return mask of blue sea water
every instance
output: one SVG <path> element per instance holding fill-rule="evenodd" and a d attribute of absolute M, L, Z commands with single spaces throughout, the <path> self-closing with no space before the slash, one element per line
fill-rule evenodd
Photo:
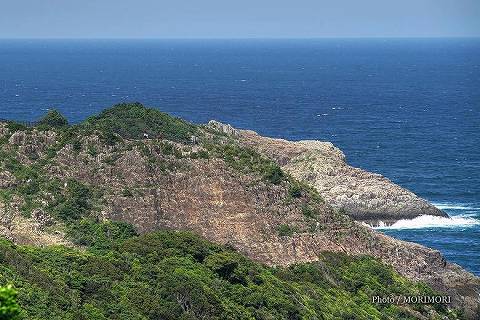
<path fill-rule="evenodd" d="M 449 259 L 480 276 L 480 39 L 328 39 L 322 40 L 140 40 L 0 40 L 0 118 L 20 120 L 35 120 L 52 107 L 59 109 L 73 122 L 77 122 L 114 104 L 123 101 L 138 101 L 195 122 L 204 122 L 214 119 L 230 123 L 236 127 L 253 129 L 264 135 L 289 139 L 315 139 L 332 141 L 344 151 L 350 164 L 382 174 L 435 204 L 456 218 L 452 222 L 427 218 L 402 223 L 381 231 L 398 238 L 416 242 L 438 249 Z"/>

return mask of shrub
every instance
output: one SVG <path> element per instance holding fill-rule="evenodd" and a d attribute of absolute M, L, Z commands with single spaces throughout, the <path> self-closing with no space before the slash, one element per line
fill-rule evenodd
<path fill-rule="evenodd" d="M 72 149 L 76 152 L 80 152 L 82 148 L 82 144 L 80 140 L 78 139 L 74 139 L 72 142 Z"/>
<path fill-rule="evenodd" d="M 300 198 L 303 196 L 308 196 L 308 199 L 314 202 L 320 203 L 324 202 L 321 196 L 315 188 L 302 181 L 299 181 L 289 176 L 288 179 L 289 184 L 288 195 L 293 198 Z"/>
<path fill-rule="evenodd" d="M 69 180 L 67 183 L 67 187 L 65 193 L 54 206 L 53 210 L 54 214 L 62 220 L 66 221 L 70 221 L 79 219 L 92 209 L 92 201 L 93 194 L 89 187 L 75 180 Z"/>
<path fill-rule="evenodd" d="M 283 181 L 284 177 L 284 173 L 283 172 L 279 166 L 273 163 L 266 167 L 265 171 L 264 176 L 267 180 L 273 184 L 279 184 Z"/>
<path fill-rule="evenodd" d="M 124 197 L 132 197 L 134 196 L 132 192 L 129 188 L 125 188 L 124 190 L 123 188 L 122 195 Z"/>
<path fill-rule="evenodd" d="M 198 156 L 198 158 L 203 159 L 209 159 L 209 153 L 205 150 L 201 150 L 197 152 Z"/>
<path fill-rule="evenodd" d="M 36 124 L 39 126 L 44 126 L 48 127 L 59 128 L 68 126 L 68 121 L 61 113 L 56 110 L 49 110 L 47 114 Z"/>
<path fill-rule="evenodd" d="M 30 196 L 35 194 L 40 191 L 40 186 L 37 178 L 32 178 L 17 187 L 17 191 L 21 194 L 25 196 Z"/>
<path fill-rule="evenodd" d="M 21 312 L 21 310 L 16 300 L 17 296 L 17 292 L 13 289 L 11 285 L 9 285 L 4 287 L 0 287 L 0 320 L 12 320 L 19 319 Z"/>
<path fill-rule="evenodd" d="M 174 141 L 185 142 L 189 142 L 191 136 L 195 134 L 197 130 L 196 126 L 185 121 L 154 109 L 147 108 L 139 103 L 122 103 L 105 110 L 97 116 L 90 117 L 84 122 L 79 127 L 90 130 L 98 130 L 111 137 L 111 134 L 116 134 L 125 139 L 142 139 L 145 133 L 151 138 L 163 138 Z"/>
<path fill-rule="evenodd" d="M 67 236 L 76 244 L 90 247 L 94 249 L 111 249 L 118 245 L 124 241 L 137 235 L 135 230 L 132 225 L 122 222 L 109 221 L 101 223 L 98 223 L 93 220 L 87 218 L 83 218 L 78 222 L 70 224 L 67 229 Z"/>
<path fill-rule="evenodd" d="M 156 145 L 157 149 L 158 150 L 164 155 L 172 155 L 176 158 L 182 158 L 182 152 L 173 144 L 169 142 L 162 141 Z"/>
<path fill-rule="evenodd" d="M 310 218 L 315 218 L 317 214 L 315 210 L 309 205 L 307 204 L 303 204 L 301 208 L 302 213 L 305 217 Z"/>
<path fill-rule="evenodd" d="M 291 236 L 296 232 L 296 228 L 290 226 L 286 224 L 282 224 L 277 228 L 279 236 L 284 237 L 289 237 Z"/>
<path fill-rule="evenodd" d="M 0 147 L 1 147 L 6 144 L 9 143 L 9 138 L 6 136 L 1 136 L 0 139 Z"/>
<path fill-rule="evenodd" d="M 23 131 L 28 129 L 25 125 L 18 123 L 14 121 L 8 121 L 7 124 L 7 129 L 12 133 L 13 133 L 17 131 Z"/>
<path fill-rule="evenodd" d="M 127 252 L 134 252 L 143 256 L 148 256 L 152 258 L 154 263 L 162 259 L 166 255 L 190 256 L 197 262 L 203 262 L 206 257 L 212 252 L 220 251 L 218 246 L 210 243 L 189 232 L 176 232 L 172 233 L 160 232 L 156 232 L 143 235 L 136 239 L 127 240 L 123 245 L 121 249 Z"/>
<path fill-rule="evenodd" d="M 121 137 L 117 134 L 113 132 L 110 128 L 104 128 L 100 137 L 100 138 L 103 142 L 104 143 L 109 146 L 113 146 L 122 141 Z"/>
<path fill-rule="evenodd" d="M 96 157 L 98 155 L 98 151 L 96 147 L 94 146 L 96 145 L 89 145 L 87 148 L 87 150 L 88 154 L 92 157 Z"/>
<path fill-rule="evenodd" d="M 302 190 L 303 190 L 300 184 L 295 182 L 294 183 L 290 183 L 288 191 L 289 195 L 294 198 L 300 198 L 302 195 Z"/>
<path fill-rule="evenodd" d="M 223 145 L 219 144 L 213 145 L 207 145 L 207 148 L 211 151 L 214 156 L 222 158 L 225 162 L 228 165 L 234 169 L 246 173 L 257 173 L 264 179 L 274 184 L 280 184 L 285 179 L 285 175 L 281 169 L 276 163 L 260 154 L 254 150 L 250 148 L 243 147 L 233 143 Z"/>
<path fill-rule="evenodd" d="M 206 267 L 210 269 L 216 273 L 220 277 L 228 281 L 233 284 L 240 284 L 247 285 L 248 271 L 241 267 L 241 263 L 239 255 L 234 253 L 228 252 L 220 252 L 222 253 L 211 254 L 205 261 Z"/>
<path fill-rule="evenodd" d="M 5 203 L 10 203 L 12 201 L 13 195 L 12 191 L 7 189 L 0 189 L 0 201 L 1 201 Z"/>
<path fill-rule="evenodd" d="M 190 158 L 193 159 L 209 159 L 209 154 L 208 152 L 204 150 L 201 150 L 197 152 L 191 152 L 190 154 Z"/>

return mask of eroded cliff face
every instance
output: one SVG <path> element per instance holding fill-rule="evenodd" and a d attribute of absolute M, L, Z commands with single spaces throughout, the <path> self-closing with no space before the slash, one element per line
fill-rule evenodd
<path fill-rule="evenodd" d="M 249 131 L 238 131 L 212 124 L 206 134 L 213 128 L 227 133 L 212 140 L 221 145 L 235 143 L 253 147 L 276 161 L 293 176 L 313 183 L 326 201 L 314 201 L 305 191 L 292 196 L 291 187 L 286 181 L 274 184 L 266 180 L 256 172 L 249 172 L 229 164 L 228 158 L 212 155 L 201 158 L 192 155 L 210 150 L 205 146 L 174 143 L 160 139 L 125 140 L 113 146 L 107 145 L 95 134 L 79 137 L 79 142 L 62 144 L 54 132 L 37 130 L 10 132 L 4 124 L 0 128 L 0 138 L 8 139 L 2 146 L 3 151 L 13 155 L 18 162 L 26 166 L 40 166 L 44 176 L 66 185 L 67 179 L 74 179 L 101 190 L 94 214 L 99 219 L 123 220 L 132 223 L 140 233 L 160 229 L 191 230 L 214 242 L 230 245 L 253 259 L 272 265 L 287 265 L 300 262 L 316 261 L 321 251 L 343 252 L 354 255 L 367 254 L 380 259 L 408 278 L 428 282 L 433 288 L 452 295 L 455 305 L 461 306 L 472 319 L 479 308 L 480 279 L 453 264 L 446 262 L 439 252 L 422 246 L 393 239 L 362 225 L 335 208 L 344 208 L 351 216 L 369 219 L 372 213 L 387 211 L 389 216 L 401 215 L 407 217 L 425 213 L 443 215 L 423 200 L 383 178 L 348 166 L 341 152 L 328 143 L 310 142 L 292 142 L 261 137 Z M 22 214 L 20 208 L 25 207 L 27 201 L 14 195 L 0 207 L 0 216 L 11 218 L 3 224 L 5 233 L 16 242 L 46 244 L 61 240 L 61 223 L 47 224 L 48 206 L 57 195 L 41 190 L 33 200 L 36 214 Z M 17 176 L 8 165 L 1 168 L 0 185 L 7 189 L 28 183 L 28 177 Z M 26 225 L 33 226 L 32 238 L 28 239 L 28 232 L 19 232 Z M 376 205 L 384 209 L 377 212 Z"/>

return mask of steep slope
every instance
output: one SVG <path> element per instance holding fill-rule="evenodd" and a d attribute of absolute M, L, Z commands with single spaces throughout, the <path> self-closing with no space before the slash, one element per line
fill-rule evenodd
<path fill-rule="evenodd" d="M 279 142 L 241 132 L 240 137 L 228 127 L 219 130 L 189 124 L 136 104 L 117 106 L 79 125 L 60 129 L 44 128 L 22 128 L 9 124 L 0 125 L 2 205 L 0 215 L 6 218 L 4 232 L 18 243 L 48 244 L 51 237 L 71 234 L 72 222 L 87 217 L 91 219 L 124 221 L 133 224 L 140 234 L 160 229 L 190 230 L 214 242 L 231 246 L 255 260 L 271 265 L 287 265 L 318 260 L 322 253 L 326 251 L 352 255 L 371 255 L 394 267 L 396 271 L 410 279 L 425 281 L 435 289 L 452 295 L 453 302 L 473 318 L 479 305 L 477 292 L 480 288 L 479 279 L 455 265 L 446 262 L 439 252 L 422 246 L 393 239 L 365 227 L 325 202 L 316 190 L 284 173 L 271 157 L 287 168 L 285 159 L 296 158 L 289 156 L 290 144 L 281 142 L 285 150 L 272 148 L 270 144 Z M 17 237 L 21 218 L 30 222 L 42 236 L 31 238 Z M 268 157 L 260 154 L 245 145 L 261 149 Z M 267 139 L 259 145 L 255 140 Z"/>

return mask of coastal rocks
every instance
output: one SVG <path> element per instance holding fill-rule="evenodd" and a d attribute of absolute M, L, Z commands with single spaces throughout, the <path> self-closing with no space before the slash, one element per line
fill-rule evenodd
<path fill-rule="evenodd" d="M 238 134 L 238 130 L 234 128 L 230 125 L 228 124 L 224 124 L 220 122 L 214 120 L 210 120 L 207 126 L 218 131 L 228 135 L 235 136 L 239 135 Z"/>
<path fill-rule="evenodd" d="M 296 178 L 304 181 L 315 187 L 328 204 L 339 210 L 343 211 L 356 220 L 365 222 L 371 225 L 376 226 L 382 223 L 389 225 L 401 219 L 410 219 L 423 215 L 428 215 L 448 217 L 446 213 L 438 209 L 413 193 L 393 183 L 383 176 L 350 166 L 346 163 L 344 154 L 330 142 L 310 141 L 291 142 L 286 140 L 263 137 L 252 131 L 240 130 L 240 139 L 243 143 L 276 160 L 282 167 L 286 171 Z"/>

